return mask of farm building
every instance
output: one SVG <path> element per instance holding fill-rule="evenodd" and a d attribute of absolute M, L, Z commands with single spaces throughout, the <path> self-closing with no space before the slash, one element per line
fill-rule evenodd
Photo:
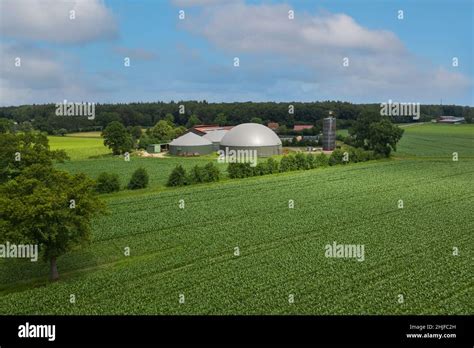
<path fill-rule="evenodd" d="M 308 124 L 304 124 L 302 125 L 294 125 L 294 126 L 293 130 L 296 131 L 301 131 L 314 128 L 314 125 Z"/>
<path fill-rule="evenodd" d="M 441 116 L 437 118 L 437 122 L 439 123 L 443 123 L 456 124 L 462 123 L 465 121 L 464 117 L 446 116 Z"/>
<path fill-rule="evenodd" d="M 269 128 L 263 125 L 254 123 L 244 123 L 233 128 L 225 134 L 220 143 L 220 149 L 225 151 L 228 150 L 256 150 L 259 157 L 266 157 L 283 153 L 282 152 L 282 143 L 279 137 Z"/>
<path fill-rule="evenodd" d="M 218 129 L 220 130 L 216 130 L 208 131 L 205 135 L 204 133 L 203 138 L 207 139 L 212 142 L 214 151 L 220 150 L 219 149 L 219 148 L 222 138 L 227 134 L 228 130 L 224 129 Z"/>
<path fill-rule="evenodd" d="M 164 143 L 162 144 L 149 144 L 147 147 L 146 151 L 149 153 L 160 153 L 167 150 L 169 145 L 168 143 Z"/>
<path fill-rule="evenodd" d="M 184 156 L 197 155 L 203 155 L 208 154 L 213 152 L 213 143 L 209 140 L 202 137 L 194 133 L 189 132 L 173 140 L 169 145 L 169 153 L 173 155 L 180 155 Z"/>

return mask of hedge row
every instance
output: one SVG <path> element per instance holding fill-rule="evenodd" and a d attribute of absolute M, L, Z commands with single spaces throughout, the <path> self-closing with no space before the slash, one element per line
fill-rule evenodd
<path fill-rule="evenodd" d="M 217 166 L 214 163 L 210 162 L 202 167 L 195 165 L 188 174 L 185 169 L 181 165 L 177 165 L 171 173 L 168 179 L 167 186 L 173 187 L 174 186 L 182 186 L 200 183 L 210 182 L 214 182 L 219 181 L 220 177 L 220 172 Z"/>
<path fill-rule="evenodd" d="M 259 162 L 256 166 L 252 167 L 249 163 L 230 163 L 228 166 L 228 174 L 231 179 L 271 174 L 279 172 L 284 172 L 300 170 L 305 170 L 341 164 L 361 162 L 379 158 L 371 151 L 366 151 L 356 148 L 352 148 L 347 150 L 336 149 L 329 157 L 322 153 L 318 155 L 300 153 L 283 156 L 279 163 L 270 157 L 266 162 Z"/>
<path fill-rule="evenodd" d="M 301 170 L 305 170 L 341 164 L 361 162 L 379 158 L 371 151 L 366 151 L 356 148 L 351 148 L 347 150 L 335 149 L 329 157 L 322 153 L 318 155 L 300 153 L 283 156 L 279 162 L 272 158 L 253 166 L 249 163 L 230 163 L 227 168 L 229 178 L 233 179 L 264 175 L 282 172 Z M 180 165 L 176 166 L 169 176 L 167 186 L 182 186 L 199 183 L 219 181 L 220 177 L 220 171 L 214 163 L 210 162 L 203 167 L 195 166 L 187 173 L 185 169 Z"/>

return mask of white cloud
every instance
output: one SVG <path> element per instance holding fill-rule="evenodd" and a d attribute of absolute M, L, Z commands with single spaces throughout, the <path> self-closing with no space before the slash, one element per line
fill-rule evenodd
<path fill-rule="evenodd" d="M 180 23 L 182 28 L 207 39 L 218 49 L 233 57 L 237 56 L 241 58 L 238 84 L 250 80 L 257 80 L 262 76 L 268 76 L 278 65 L 273 81 L 274 85 L 268 88 L 269 93 L 300 96 L 299 100 L 318 99 L 322 96 L 329 96 L 333 99 L 367 101 L 373 101 L 398 98 L 424 102 L 437 102 L 441 97 L 466 95 L 472 87 L 472 81 L 462 74 L 435 66 L 427 59 L 418 58 L 407 50 L 402 41 L 392 31 L 368 29 L 348 15 L 323 12 L 316 15 L 296 11 L 294 20 L 288 19 L 288 11 L 292 9 L 288 4 L 273 4 L 253 5 L 242 2 L 235 2 L 226 5 L 213 7 L 204 7 L 198 16 L 190 17 Z M 343 67 L 343 57 L 349 57 L 349 67 Z M 306 69 L 306 74 L 301 74 L 302 68 Z"/>
<path fill-rule="evenodd" d="M 72 101 L 88 101 L 93 102 L 103 90 L 100 78 L 89 76 L 82 71 L 76 61 L 72 58 L 66 59 L 60 55 L 55 54 L 51 51 L 32 46 L 0 44 L 0 79 L 0 105 L 18 105 L 32 103 L 60 102 L 65 99 Z M 64 64 L 64 60 L 75 62 L 71 66 Z M 20 58 L 20 66 L 15 66 L 16 58 Z"/>
<path fill-rule="evenodd" d="M 361 26 L 352 18 L 344 14 L 332 14 L 328 13 L 315 16 L 310 16 L 304 13 L 296 13 L 293 20 L 288 19 L 288 12 L 292 8 L 286 4 L 278 5 L 247 5 L 243 3 L 234 3 L 224 6 L 205 8 L 200 18 L 196 20 L 190 18 L 183 22 L 184 27 L 206 37 L 217 46 L 231 51 L 248 52 L 271 52 L 293 54 L 315 50 L 340 50 L 349 49 L 398 52 L 403 51 L 403 44 L 393 33 L 381 30 L 370 30 Z"/>
<path fill-rule="evenodd" d="M 118 28 L 114 16 L 101 0 L 1 0 L 0 5 L 1 18 L 0 23 L 0 32 L 3 37 L 60 43 L 82 43 L 97 40 L 116 38 L 118 34 Z M 75 11 L 75 19 L 70 19 L 70 10 Z"/>

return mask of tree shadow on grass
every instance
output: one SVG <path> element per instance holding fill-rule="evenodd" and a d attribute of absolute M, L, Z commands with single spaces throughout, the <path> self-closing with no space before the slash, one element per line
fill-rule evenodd
<path fill-rule="evenodd" d="M 99 155 L 89 156 L 88 159 L 104 159 L 118 157 L 120 156 L 116 156 L 111 153 L 107 153 L 109 154 L 105 154 Z"/>

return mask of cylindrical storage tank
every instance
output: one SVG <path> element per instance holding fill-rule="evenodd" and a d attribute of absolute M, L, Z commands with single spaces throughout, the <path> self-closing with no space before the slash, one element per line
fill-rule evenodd
<path fill-rule="evenodd" d="M 244 123 L 232 128 L 222 139 L 220 145 L 220 150 L 228 151 L 233 150 L 256 150 L 257 156 L 260 157 L 267 157 L 280 154 L 282 153 L 282 144 L 280 138 L 269 128 L 263 125 L 254 123 Z"/>
<path fill-rule="evenodd" d="M 194 155 L 204 155 L 209 154 L 213 152 L 213 145 L 211 141 L 193 133 L 189 132 L 173 140 L 169 145 L 169 153 L 173 155 L 189 156 Z"/>
<path fill-rule="evenodd" d="M 328 117 L 323 119 L 323 133 L 322 142 L 323 150 L 327 151 L 331 151 L 335 149 L 336 145 L 336 119 L 332 117 Z"/>

